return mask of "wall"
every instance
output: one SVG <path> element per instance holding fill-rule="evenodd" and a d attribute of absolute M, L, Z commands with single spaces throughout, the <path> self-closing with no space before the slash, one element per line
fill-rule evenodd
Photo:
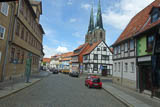
<path fill-rule="evenodd" d="M 142 38 L 138 38 L 137 43 L 137 56 L 151 55 L 153 53 L 150 53 L 146 52 L 147 46 L 147 37 L 145 36 L 140 37 Z"/>
<path fill-rule="evenodd" d="M 114 61 L 113 68 L 113 82 L 124 85 L 124 86 L 132 88 L 134 88 L 135 90 L 136 86 L 136 74 L 137 76 L 136 72 L 137 74 L 136 69 L 136 58 L 129 58 L 131 59 L 126 59 L 118 60 Z M 134 69 L 132 72 L 131 62 L 134 62 Z M 128 70 L 126 71 L 125 63 L 128 63 Z M 114 65 L 118 64 L 117 65 L 117 66 Z M 120 63 L 120 68 L 119 66 Z"/>

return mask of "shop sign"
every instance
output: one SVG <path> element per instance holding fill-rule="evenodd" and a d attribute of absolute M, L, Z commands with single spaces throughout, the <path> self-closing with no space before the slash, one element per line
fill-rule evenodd
<path fill-rule="evenodd" d="M 139 62 L 151 61 L 151 56 L 145 56 L 147 57 L 142 57 L 138 58 L 138 62 Z"/>

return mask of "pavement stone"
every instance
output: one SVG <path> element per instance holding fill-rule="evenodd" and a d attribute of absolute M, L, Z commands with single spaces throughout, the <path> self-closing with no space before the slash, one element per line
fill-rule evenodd
<path fill-rule="evenodd" d="M 19 92 L 0 100 L 0 107 L 126 107 L 126 105 L 125 105 L 116 99 L 111 95 L 102 89 L 90 89 L 84 85 L 85 78 L 77 78 L 71 77 L 67 75 L 61 74 L 53 74 L 43 79 L 39 82 Z"/>
<path fill-rule="evenodd" d="M 148 97 L 148 95 L 146 95 L 136 92 L 133 91 L 125 88 L 123 88 L 117 85 L 107 82 L 103 82 L 103 88 L 108 92 L 121 101 L 128 106 L 133 107 L 159 107 L 160 103 L 158 100 Z"/>
<path fill-rule="evenodd" d="M 21 90 L 34 84 L 42 79 L 42 77 L 45 77 L 49 75 L 49 73 L 47 72 L 41 71 L 41 72 L 34 74 L 31 76 L 30 83 L 25 83 L 25 79 L 24 78 L 20 78 L 16 79 L 13 83 L 13 81 L 9 81 L 8 83 L 8 81 L 3 83 L 3 84 L 0 86 L 4 88 L 1 88 L 0 93 L 0 99 L 4 99 L 3 98 L 13 94 Z"/>

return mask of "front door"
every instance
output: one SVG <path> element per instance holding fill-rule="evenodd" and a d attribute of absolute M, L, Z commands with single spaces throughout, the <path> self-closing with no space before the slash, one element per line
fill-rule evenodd
<path fill-rule="evenodd" d="M 145 90 L 151 90 L 151 86 L 152 78 L 151 76 L 152 70 L 151 66 L 147 65 L 149 66 L 141 66 L 140 69 L 140 88 L 141 92 Z"/>

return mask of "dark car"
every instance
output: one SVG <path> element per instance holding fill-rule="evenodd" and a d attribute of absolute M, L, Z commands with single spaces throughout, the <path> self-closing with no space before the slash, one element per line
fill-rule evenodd
<path fill-rule="evenodd" d="M 102 88 L 102 83 L 99 77 L 97 76 L 88 76 L 85 81 L 85 85 L 89 87 L 90 89 L 91 87 L 98 88 Z"/>
<path fill-rule="evenodd" d="M 56 69 L 54 69 L 53 71 L 52 69 L 52 74 L 58 74 L 60 72 Z"/>
<path fill-rule="evenodd" d="M 77 72 L 72 72 L 68 74 L 71 76 L 74 77 L 79 77 L 79 73 Z"/>

